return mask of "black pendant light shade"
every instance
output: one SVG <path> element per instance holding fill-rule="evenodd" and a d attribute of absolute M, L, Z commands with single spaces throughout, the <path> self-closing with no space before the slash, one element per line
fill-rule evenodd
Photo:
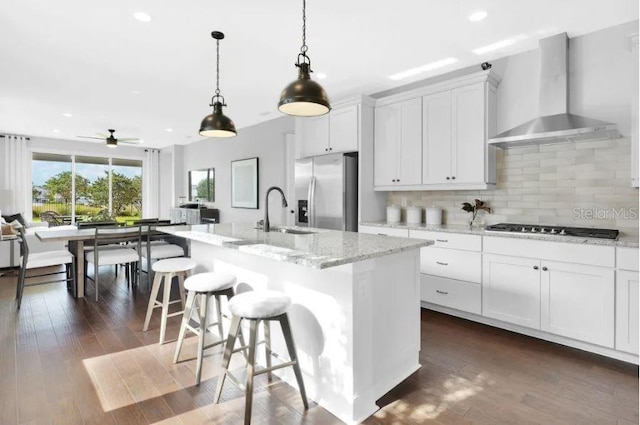
<path fill-rule="evenodd" d="M 278 105 L 278 109 L 285 114 L 297 116 L 316 116 L 323 115 L 329 112 L 331 108 L 328 97 L 322 86 L 310 78 L 311 68 L 311 61 L 307 54 L 308 47 L 306 44 L 306 0 L 303 0 L 303 21 L 302 44 L 296 65 L 299 68 L 298 73 L 298 79 L 292 82 L 282 91 Z"/>
<path fill-rule="evenodd" d="M 323 115 L 329 112 L 330 108 L 330 104 L 326 92 L 320 84 L 310 79 L 310 64 L 306 63 L 296 64 L 299 68 L 298 79 L 290 83 L 282 92 L 278 106 L 279 110 L 285 114 L 297 116 L 316 116 Z"/>
<path fill-rule="evenodd" d="M 230 118 L 223 114 L 223 109 L 226 105 L 224 97 L 220 95 L 219 82 L 219 41 L 224 39 L 224 34 L 218 31 L 214 31 L 210 34 L 216 41 L 216 49 L 217 53 L 216 64 L 216 87 L 215 94 L 212 98 L 210 105 L 213 109 L 212 114 L 206 116 L 202 121 L 200 127 L 199 134 L 206 137 L 224 138 L 236 136 L 237 132 L 234 123 Z"/>
<path fill-rule="evenodd" d="M 199 132 L 200 135 L 207 137 L 217 137 L 221 138 L 228 137 L 233 137 L 237 134 L 235 126 L 232 120 L 223 114 L 222 108 L 224 104 L 218 101 L 213 104 L 213 113 L 207 116 L 202 120 Z"/>

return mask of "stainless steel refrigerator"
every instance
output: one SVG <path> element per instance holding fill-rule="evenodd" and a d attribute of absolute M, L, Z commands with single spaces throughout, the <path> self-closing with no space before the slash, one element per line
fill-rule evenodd
<path fill-rule="evenodd" d="M 339 230 L 357 231 L 358 209 L 358 153 L 347 153 L 345 154 L 333 154 L 307 158 L 296 161 L 295 171 L 296 225 Z"/>

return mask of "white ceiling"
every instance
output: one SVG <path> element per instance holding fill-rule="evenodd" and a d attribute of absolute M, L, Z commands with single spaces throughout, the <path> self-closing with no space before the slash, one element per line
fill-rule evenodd
<path fill-rule="evenodd" d="M 210 112 L 209 102 L 214 90 L 215 44 L 209 33 L 215 29 L 227 34 L 221 45 L 221 90 L 229 105 L 225 112 L 240 128 L 278 117 L 277 103 L 281 89 L 298 75 L 293 65 L 301 43 L 301 0 L 192 0 L 181 2 L 165 0 L 113 0 L 102 2 L 79 0 L 24 0 L 0 2 L 0 132 L 67 139 L 116 128 L 121 137 L 132 136 L 144 139 L 144 146 L 157 147 L 188 143 L 202 139 L 197 133 L 201 119 Z M 307 0 L 307 42 L 314 71 L 328 76 L 321 82 L 333 101 L 357 93 L 369 94 L 536 47 L 539 38 L 565 31 L 571 38 L 638 18 L 638 0 L 429 0 Z M 389 75 L 450 57 L 458 58 L 458 63 L 399 81 L 389 80 Z M 521 39 L 511 46 L 479 56 L 471 50 L 512 37 Z M 467 20 L 469 13 L 479 10 L 488 12 L 487 19 L 473 24 Z M 150 23 L 137 22 L 132 15 L 141 10 L 153 17 Z"/>

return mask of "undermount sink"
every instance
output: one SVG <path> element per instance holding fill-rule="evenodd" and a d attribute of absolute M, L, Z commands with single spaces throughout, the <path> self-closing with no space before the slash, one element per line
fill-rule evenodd
<path fill-rule="evenodd" d="M 317 233 L 317 232 L 305 230 L 292 229 L 284 228 L 271 228 L 270 231 L 272 232 L 276 232 L 292 234 L 297 235 L 306 235 L 313 234 Z"/>

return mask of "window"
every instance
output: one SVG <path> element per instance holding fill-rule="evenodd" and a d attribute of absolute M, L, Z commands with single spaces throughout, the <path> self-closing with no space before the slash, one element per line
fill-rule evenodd
<path fill-rule="evenodd" d="M 83 220 L 115 219 L 122 223 L 141 217 L 142 205 L 142 161 L 125 159 L 41 153 L 33 153 L 32 162 L 32 200 L 33 218 L 37 221 L 43 212 L 52 211 L 62 216 L 61 220 L 66 223 Z"/>

